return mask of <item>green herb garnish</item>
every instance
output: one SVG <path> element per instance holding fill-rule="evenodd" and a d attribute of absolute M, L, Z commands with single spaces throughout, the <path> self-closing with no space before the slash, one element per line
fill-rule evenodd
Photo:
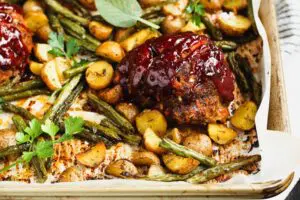
<path fill-rule="evenodd" d="M 196 1 L 191 1 L 186 9 L 186 12 L 191 15 L 192 22 L 198 26 L 202 25 L 201 24 L 201 17 L 204 16 L 205 12 L 204 6 L 198 1 L 194 0 Z"/>

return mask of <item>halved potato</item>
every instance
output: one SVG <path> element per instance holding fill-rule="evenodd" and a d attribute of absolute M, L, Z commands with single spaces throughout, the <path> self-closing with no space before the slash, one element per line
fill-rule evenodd
<path fill-rule="evenodd" d="M 29 0 L 25 2 L 23 6 L 23 10 L 24 14 L 27 14 L 31 12 L 34 12 L 41 11 L 42 13 L 43 9 L 41 3 L 37 1 L 33 0 Z"/>
<path fill-rule="evenodd" d="M 188 0 L 178 0 L 177 2 L 168 4 L 164 6 L 162 10 L 165 15 L 169 15 L 178 16 L 182 15 L 189 2 Z"/>
<path fill-rule="evenodd" d="M 133 34 L 136 30 L 134 27 L 129 27 L 131 28 L 125 28 L 127 29 L 121 28 L 119 28 L 116 32 L 114 36 L 114 39 L 115 41 L 120 43 L 121 42 L 128 38 L 129 36 Z"/>
<path fill-rule="evenodd" d="M 133 177 L 138 174 L 138 171 L 134 164 L 127 160 L 123 159 L 115 161 L 114 161 L 108 165 L 108 166 L 106 169 L 106 173 L 113 176 L 123 178 Z"/>
<path fill-rule="evenodd" d="M 162 156 L 163 161 L 167 168 L 172 172 L 178 174 L 185 174 L 189 173 L 195 169 L 200 163 L 200 162 L 192 158 L 187 158 L 175 155 L 176 154 L 169 153 Z"/>
<path fill-rule="evenodd" d="M 49 36 L 52 31 L 49 24 L 47 24 L 39 28 L 36 32 L 36 34 L 41 41 L 46 42 L 49 40 Z"/>
<path fill-rule="evenodd" d="M 189 136 L 184 139 L 183 145 L 193 150 L 203 154 L 207 156 L 211 156 L 213 153 L 213 148 L 211 139 L 207 136 L 207 135 L 199 133 L 201 134 L 193 134 Z"/>
<path fill-rule="evenodd" d="M 73 182 L 84 181 L 83 170 L 83 168 L 78 166 L 74 166 L 67 168 L 60 176 L 58 181 L 61 182 Z"/>
<path fill-rule="evenodd" d="M 200 0 L 200 2 L 204 7 L 204 8 L 208 10 L 213 11 L 221 10 L 224 0 Z"/>
<path fill-rule="evenodd" d="M 60 80 L 61 84 L 64 84 L 66 82 L 66 78 L 65 78 L 63 73 L 68 69 L 72 67 L 71 66 L 67 59 L 61 57 L 57 57 L 55 58 L 56 66 L 56 71 L 58 75 L 59 79 L 59 82 Z"/>
<path fill-rule="evenodd" d="M 157 110 L 144 110 L 143 112 L 139 114 L 136 118 L 136 126 L 139 133 L 143 135 L 148 128 L 151 128 L 158 136 L 162 137 L 165 135 L 167 128 L 167 122 L 163 114 Z"/>
<path fill-rule="evenodd" d="M 231 117 L 231 122 L 233 126 L 241 130 L 248 131 L 246 130 L 251 130 L 255 125 L 255 119 L 257 111 L 257 107 L 255 103 L 251 101 L 247 101 L 236 110 L 232 118 Z"/>
<path fill-rule="evenodd" d="M 44 64 L 32 61 L 30 61 L 29 65 L 30 71 L 34 74 L 39 76 L 40 75 L 42 70 L 44 66 Z"/>
<path fill-rule="evenodd" d="M 209 136 L 212 140 L 218 144 L 222 145 L 227 144 L 234 140 L 237 136 L 237 132 L 230 128 L 229 128 L 222 124 L 209 124 L 208 126 L 208 130 Z"/>
<path fill-rule="evenodd" d="M 145 132 L 143 136 L 144 140 L 144 144 L 146 149 L 157 154 L 162 154 L 166 152 L 164 148 L 160 147 L 159 145 L 162 140 L 159 136 L 157 136 L 155 132 L 150 128 L 148 128 Z"/>
<path fill-rule="evenodd" d="M 81 153 L 76 155 L 76 160 L 81 164 L 88 167 L 96 167 L 101 164 L 100 163 L 104 161 L 106 153 L 106 147 L 104 143 L 103 142 L 99 143 L 98 143 L 89 150 L 87 152 Z"/>
<path fill-rule="evenodd" d="M 43 27 L 43 26 L 48 24 L 48 19 L 46 15 L 41 11 L 36 11 L 34 12 L 30 12 L 26 14 L 24 18 L 25 22 L 25 23 L 30 30 L 35 33 L 39 28 Z"/>
<path fill-rule="evenodd" d="M 160 160 L 154 153 L 147 151 L 136 151 L 132 153 L 132 155 L 131 159 L 132 163 L 138 166 L 143 165 L 147 166 L 154 165 L 158 165 L 160 164 Z"/>
<path fill-rule="evenodd" d="M 174 128 L 172 129 L 167 131 L 166 137 L 167 137 L 174 141 L 175 143 L 180 144 L 182 141 L 182 136 L 178 128 Z"/>
<path fill-rule="evenodd" d="M 164 175 L 165 173 L 165 172 L 164 168 L 160 165 L 151 165 L 148 170 L 148 173 L 147 174 L 149 177 L 156 176 Z"/>
<path fill-rule="evenodd" d="M 120 113 L 127 119 L 132 123 L 134 123 L 135 120 L 137 115 L 139 114 L 139 110 L 134 104 L 130 103 L 118 103 L 120 104 L 116 105 L 116 110 Z"/>
<path fill-rule="evenodd" d="M 244 34 L 251 26 L 251 21 L 247 18 L 241 15 L 236 15 L 233 13 L 228 13 L 222 12 L 224 13 L 219 14 L 217 20 L 219 24 L 221 30 L 226 34 L 230 36 L 240 36 Z"/>
<path fill-rule="evenodd" d="M 113 27 L 109 25 L 103 23 L 101 22 L 93 21 L 89 23 L 89 30 L 92 35 L 98 39 L 102 41 L 105 40 L 109 39 L 109 38 L 113 31 Z"/>
<path fill-rule="evenodd" d="M 121 62 L 121 60 L 125 57 L 125 53 L 120 44 L 116 42 L 112 41 L 107 41 L 103 43 L 96 49 L 96 55 L 101 56 L 115 62 Z"/>
<path fill-rule="evenodd" d="M 225 0 L 223 5 L 225 9 L 226 8 L 228 10 L 230 10 L 236 12 L 239 10 L 243 9 L 247 7 L 247 0 Z"/>
<path fill-rule="evenodd" d="M 179 17 L 175 17 L 171 15 L 168 15 L 163 21 L 161 25 L 163 32 L 167 34 L 176 33 L 180 31 L 185 25 L 185 20 L 183 18 Z"/>
<path fill-rule="evenodd" d="M 62 86 L 60 82 L 59 77 L 56 71 L 56 61 L 54 60 L 50 60 L 52 61 L 47 62 L 41 71 L 41 77 L 42 79 L 50 90 L 54 91 L 58 89 L 62 88 Z"/>
<path fill-rule="evenodd" d="M 54 56 L 48 53 L 48 52 L 53 49 L 52 48 L 50 45 L 41 43 L 36 43 L 34 47 L 34 54 L 39 61 L 42 62 L 47 62 L 53 59 L 54 57 Z"/>

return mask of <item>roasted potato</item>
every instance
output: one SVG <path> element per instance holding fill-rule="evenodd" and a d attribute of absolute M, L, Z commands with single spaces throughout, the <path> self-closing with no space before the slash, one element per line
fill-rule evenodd
<path fill-rule="evenodd" d="M 239 10 L 245 9 L 247 6 L 247 0 L 225 0 L 223 5 L 225 9 L 232 11 L 236 13 Z"/>
<path fill-rule="evenodd" d="M 93 89 L 98 90 L 106 88 L 111 82 L 113 78 L 114 72 L 112 65 L 105 61 L 97 61 L 99 62 L 92 63 L 88 68 L 86 72 L 86 80 L 89 86 Z"/>
<path fill-rule="evenodd" d="M 226 34 L 230 36 L 240 36 L 244 34 L 251 26 L 251 21 L 247 18 L 241 15 L 236 15 L 233 13 L 224 13 L 226 12 L 219 14 L 217 18 L 217 21 L 219 25 L 221 30 Z"/>
<path fill-rule="evenodd" d="M 100 143 L 98 143 L 89 150 L 87 151 L 76 155 L 76 160 L 81 164 L 88 167 L 96 167 L 99 165 L 104 161 L 106 153 L 106 147 L 104 143 L 102 142 Z"/>
<path fill-rule="evenodd" d="M 185 25 L 185 20 L 183 18 L 179 17 L 175 17 L 171 15 L 168 15 L 163 21 L 161 25 L 161 27 L 164 33 L 169 34 L 175 33 L 180 31 Z"/>
<path fill-rule="evenodd" d="M 96 10 L 95 0 L 79 0 L 80 3 L 85 7 L 91 10 Z"/>
<path fill-rule="evenodd" d="M 200 163 L 200 162 L 192 158 L 187 158 L 175 155 L 176 154 L 169 153 L 162 156 L 162 159 L 166 167 L 172 172 L 178 174 L 187 174 L 194 170 Z"/>
<path fill-rule="evenodd" d="M 50 90 L 54 91 L 58 89 L 62 88 L 62 85 L 59 79 L 59 77 L 56 70 L 56 60 L 52 60 L 46 63 L 41 71 L 41 77 L 42 79 Z"/>
<path fill-rule="evenodd" d="M 48 42 L 49 38 L 49 36 L 52 31 L 48 23 L 47 25 L 45 25 L 39 28 L 36 32 L 36 34 L 40 40 L 44 42 Z"/>
<path fill-rule="evenodd" d="M 248 131 L 246 130 L 251 130 L 255 125 L 255 119 L 257 111 L 257 107 L 255 103 L 251 101 L 247 101 L 236 110 L 232 118 L 231 119 L 231 124 L 235 127 L 241 130 Z"/>
<path fill-rule="evenodd" d="M 163 114 L 157 110 L 144 110 L 143 112 L 139 114 L 136 118 L 136 126 L 139 133 L 143 135 L 148 128 L 151 128 L 159 137 L 163 137 L 165 135 L 167 128 L 167 122 Z"/>
<path fill-rule="evenodd" d="M 149 177 L 154 176 L 158 176 L 163 175 L 165 174 L 165 170 L 164 169 L 161 165 L 151 165 L 148 170 L 147 176 Z"/>
<path fill-rule="evenodd" d="M 54 59 L 56 63 L 56 70 L 59 80 L 62 85 L 66 82 L 66 78 L 65 78 L 63 73 L 68 69 L 72 67 L 71 66 L 68 60 L 64 58 L 60 57 L 57 57 Z"/>
<path fill-rule="evenodd" d="M 122 28 L 118 29 L 115 34 L 114 36 L 114 40 L 119 43 L 126 39 L 136 31 L 134 27 L 130 27 L 132 28 L 125 28 L 127 29 Z"/>
<path fill-rule="evenodd" d="M 160 35 L 158 32 L 153 30 L 149 28 L 145 29 L 143 29 L 135 33 L 124 40 L 123 40 L 120 44 L 123 48 L 124 49 L 128 52 L 135 48 L 136 47 L 144 43 L 146 40 L 157 37 Z"/>
<path fill-rule="evenodd" d="M 143 136 L 144 140 L 144 144 L 146 149 L 157 154 L 162 154 L 166 152 L 165 149 L 159 146 L 162 139 L 158 136 L 156 134 L 151 128 L 148 128 L 145 132 Z"/>
<path fill-rule="evenodd" d="M 101 90 L 98 94 L 99 97 L 103 100 L 110 104 L 114 105 L 118 103 L 122 97 L 123 96 L 122 87 L 119 85 L 117 85 L 112 88 L 107 88 L 103 90 Z"/>
<path fill-rule="evenodd" d="M 158 5 L 159 4 L 163 3 L 167 0 L 139 0 L 140 5 L 144 8 Z"/>
<path fill-rule="evenodd" d="M 237 132 L 230 128 L 229 128 L 222 124 L 209 124 L 208 127 L 208 132 L 209 136 L 212 140 L 218 144 L 222 145 L 227 144 L 234 140 L 237 136 Z"/>
<path fill-rule="evenodd" d="M 125 53 L 120 44 L 116 42 L 112 41 L 107 41 L 102 44 L 96 49 L 96 55 L 101 56 L 110 60 L 114 62 L 121 62 L 121 60 L 125 57 Z"/>
<path fill-rule="evenodd" d="M 48 19 L 44 12 L 38 11 L 35 12 L 30 12 L 25 15 L 24 19 L 27 26 L 31 31 L 35 33 L 38 29 L 48 24 Z"/>
<path fill-rule="evenodd" d="M 64 172 L 63 171 L 59 177 L 58 182 L 75 182 L 84 181 L 83 170 L 83 168 L 78 166 L 74 166 L 67 168 Z"/>
<path fill-rule="evenodd" d="M 30 61 L 29 65 L 30 71 L 34 74 L 39 76 L 40 75 L 42 70 L 44 66 L 44 64 L 32 61 Z"/>
<path fill-rule="evenodd" d="M 178 128 L 174 128 L 172 129 L 167 131 L 166 137 L 174 141 L 175 143 L 180 144 L 182 141 L 182 136 Z"/>
<path fill-rule="evenodd" d="M 182 15 L 182 14 L 187 6 L 189 2 L 189 0 L 178 0 L 177 2 L 168 4 L 163 6 L 163 9 L 162 10 L 165 15 L 169 15 L 178 16 Z"/>
<path fill-rule="evenodd" d="M 42 6 L 40 2 L 35 0 L 29 0 L 25 2 L 23 6 L 23 11 L 25 15 L 32 12 L 43 12 L 43 10 Z"/>
<path fill-rule="evenodd" d="M 199 133 L 201 134 L 193 134 L 185 138 L 183 142 L 183 145 L 193 150 L 203 154 L 207 156 L 211 156 L 213 153 L 213 148 L 211 139 L 207 136 L 207 135 Z"/>
<path fill-rule="evenodd" d="M 34 54 L 37 59 L 41 62 L 47 62 L 55 58 L 54 57 L 54 56 L 49 53 L 48 52 L 53 49 L 52 48 L 49 44 L 48 46 L 48 44 L 36 43 L 34 47 Z"/>
<path fill-rule="evenodd" d="M 221 10 L 222 6 L 224 2 L 224 0 L 200 0 L 200 2 L 204 7 L 206 9 L 210 11 L 214 11 Z"/>
<path fill-rule="evenodd" d="M 134 164 L 127 160 L 122 159 L 120 160 L 114 161 L 110 163 L 106 169 L 106 173 L 113 176 L 123 178 L 133 177 L 138 174 L 138 171 Z"/>
<path fill-rule="evenodd" d="M 89 23 L 89 30 L 92 35 L 99 40 L 104 41 L 104 40 L 108 40 L 111 35 L 113 31 L 113 27 L 109 25 L 103 23 L 101 22 L 93 21 Z"/>
<path fill-rule="evenodd" d="M 117 111 L 121 114 L 128 120 L 132 123 L 134 123 L 135 120 L 137 115 L 139 114 L 139 110 L 138 109 L 134 104 L 130 103 L 120 103 L 115 107 Z"/>
<path fill-rule="evenodd" d="M 160 159 L 153 153 L 149 151 L 136 151 L 132 153 L 131 160 L 133 164 L 138 166 L 143 165 L 145 166 L 158 165 L 160 164 Z"/>
<path fill-rule="evenodd" d="M 200 33 L 206 29 L 205 25 L 202 23 L 198 26 L 192 21 L 190 21 L 192 20 L 188 21 L 184 27 L 182 27 L 180 31 L 183 32 L 189 32 Z"/>

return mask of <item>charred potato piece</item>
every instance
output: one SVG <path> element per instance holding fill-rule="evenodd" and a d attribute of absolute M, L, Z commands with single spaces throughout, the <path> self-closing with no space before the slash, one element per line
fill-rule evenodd
<path fill-rule="evenodd" d="M 120 160 L 114 161 L 110 163 L 106 169 L 106 173 L 113 176 L 123 178 L 133 177 L 138 174 L 138 170 L 137 169 L 134 165 L 134 164 L 127 160 L 122 159 Z"/>
<path fill-rule="evenodd" d="M 161 25 L 162 27 L 163 32 L 166 34 L 170 34 L 179 32 L 185 25 L 185 20 L 180 17 L 175 17 L 171 15 L 168 15 L 163 21 Z"/>
<path fill-rule="evenodd" d="M 77 166 L 74 166 L 67 168 L 60 176 L 58 181 L 61 182 L 75 182 L 84 181 L 83 170 L 83 168 Z"/>
<path fill-rule="evenodd" d="M 182 136 L 178 128 L 174 128 L 170 130 L 169 130 L 166 135 L 166 137 L 167 137 L 175 142 L 175 143 L 180 144 L 182 141 Z"/>
<path fill-rule="evenodd" d="M 38 12 L 30 12 L 26 14 L 24 19 L 27 26 L 31 31 L 35 33 L 38 29 L 48 24 L 48 19 L 46 15 L 42 12 L 40 11 L 36 11 Z"/>
<path fill-rule="evenodd" d="M 139 110 L 138 109 L 134 104 L 130 103 L 121 103 L 116 106 L 116 110 L 120 113 L 127 119 L 132 123 L 134 123 L 135 120 L 137 115 L 139 114 Z"/>
<path fill-rule="evenodd" d="M 208 132 L 209 136 L 212 140 L 218 144 L 223 145 L 227 144 L 234 140 L 237 136 L 237 132 L 230 128 L 229 128 L 222 124 L 209 124 L 208 127 Z"/>
<path fill-rule="evenodd" d="M 188 0 L 178 0 L 177 2 L 168 4 L 164 6 L 162 10 L 165 15 L 169 15 L 178 16 L 182 15 L 182 14 L 187 6 L 189 2 Z"/>
<path fill-rule="evenodd" d="M 36 32 L 36 34 L 41 41 L 46 42 L 49 40 L 49 36 L 52 31 L 48 23 L 47 25 L 45 25 L 39 28 Z"/>
<path fill-rule="evenodd" d="M 114 71 L 112 65 L 105 61 L 99 61 L 94 63 L 89 66 L 86 72 L 86 80 L 89 86 L 93 89 L 97 90 L 106 88 L 112 81 L 114 73 Z"/>
<path fill-rule="evenodd" d="M 144 110 L 143 112 L 139 114 L 136 118 L 136 126 L 139 133 L 143 135 L 148 128 L 151 128 L 159 137 L 163 137 L 165 135 L 167 128 L 167 122 L 163 114 L 157 110 Z"/>
<path fill-rule="evenodd" d="M 235 12 L 239 11 L 240 10 L 245 9 L 247 6 L 247 0 L 225 0 L 223 5 L 225 9 Z"/>
<path fill-rule="evenodd" d="M 224 2 L 224 0 L 200 0 L 200 2 L 204 7 L 204 8 L 208 10 L 213 11 L 221 10 L 222 6 Z"/>
<path fill-rule="evenodd" d="M 143 165 L 145 166 L 158 165 L 160 164 L 160 160 L 154 153 L 147 151 L 134 151 L 131 158 L 132 163 L 138 166 Z"/>
<path fill-rule="evenodd" d="M 193 150 L 203 154 L 207 156 L 211 156 L 213 153 L 213 148 L 211 139 L 207 136 L 207 135 L 199 133 L 201 134 L 193 134 L 185 138 L 183 142 L 183 145 Z"/>
<path fill-rule="evenodd" d="M 219 13 L 217 20 L 221 30 L 226 34 L 230 36 L 240 36 L 244 34 L 251 26 L 251 21 L 247 18 L 241 15 L 236 15 L 232 13 L 221 13 L 220 15 Z"/>
<path fill-rule="evenodd" d="M 157 154 L 161 154 L 165 153 L 165 149 L 161 147 L 160 146 L 160 142 L 163 140 L 158 136 L 157 136 L 153 130 L 149 128 L 145 131 L 145 132 L 143 136 L 144 140 L 144 144 L 146 149 Z"/>
<path fill-rule="evenodd" d="M 84 7 L 89 9 L 92 10 L 96 10 L 95 0 L 79 0 L 79 1 Z"/>
<path fill-rule="evenodd" d="M 255 103 L 251 101 L 247 101 L 236 110 L 232 118 L 231 119 L 231 124 L 235 127 L 239 129 L 244 131 L 251 130 L 255 125 L 255 119 L 257 111 L 257 107 Z"/>
<path fill-rule="evenodd" d="M 122 28 L 118 29 L 115 34 L 114 39 L 115 41 L 120 43 L 121 42 L 126 39 L 136 31 L 134 27 L 130 27 L 132 28 L 125 28 L 127 29 Z"/>
<path fill-rule="evenodd" d="M 106 147 L 104 143 L 102 142 L 101 142 L 92 147 L 91 149 L 83 153 L 77 154 L 76 156 L 76 160 L 81 164 L 88 167 L 96 167 L 101 164 L 100 163 L 104 161 L 106 153 Z"/>
<path fill-rule="evenodd" d="M 113 27 L 112 27 L 101 22 L 93 21 L 89 23 L 89 30 L 92 35 L 99 40 L 104 41 L 104 40 L 108 40 L 111 35 L 113 31 Z"/>
<path fill-rule="evenodd" d="M 96 49 L 96 55 L 101 56 L 110 60 L 114 62 L 121 62 L 121 60 L 125 57 L 125 53 L 120 44 L 116 42 L 112 41 L 107 41 L 102 44 Z"/>
<path fill-rule="evenodd" d="M 176 154 L 169 153 L 162 156 L 163 161 L 167 168 L 172 172 L 178 174 L 187 174 L 194 170 L 200 163 L 200 162 L 192 158 L 187 158 L 175 155 Z"/>
<path fill-rule="evenodd" d="M 149 177 L 154 176 L 158 176 L 163 175 L 165 174 L 165 170 L 164 169 L 161 165 L 151 165 L 148 170 L 147 176 Z"/>
<path fill-rule="evenodd" d="M 110 104 L 114 105 L 119 102 L 123 95 L 122 88 L 120 85 L 117 85 L 112 88 L 108 88 L 103 90 L 98 93 L 98 95 L 101 99 Z"/>

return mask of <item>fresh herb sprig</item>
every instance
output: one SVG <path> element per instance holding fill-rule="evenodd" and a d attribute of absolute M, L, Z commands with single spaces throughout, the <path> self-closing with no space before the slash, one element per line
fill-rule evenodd
<path fill-rule="evenodd" d="M 205 11 L 204 6 L 197 0 L 193 0 L 195 1 L 190 1 L 189 5 L 187 6 L 186 11 L 189 14 L 191 14 L 191 17 L 192 21 L 195 25 L 200 26 L 201 24 L 201 17 L 205 15 Z"/>
<path fill-rule="evenodd" d="M 143 11 L 140 5 L 137 0 L 95 0 L 96 6 L 99 13 L 107 22 L 115 26 L 125 28 L 134 26 L 137 22 L 138 21 L 146 25 L 155 29 L 161 28 L 157 25 L 142 18 L 141 16 L 143 15 Z"/>
<path fill-rule="evenodd" d="M 48 53 L 58 57 L 66 57 L 70 59 L 79 52 L 80 48 L 75 39 L 70 39 L 65 46 L 64 38 L 62 34 L 58 34 L 54 32 L 50 32 L 48 43 L 52 48 Z"/>
<path fill-rule="evenodd" d="M 16 135 L 16 140 L 18 144 L 28 143 L 32 144 L 36 143 L 35 148 L 31 151 L 23 152 L 22 157 L 15 162 L 15 163 L 0 170 L 0 174 L 8 170 L 13 167 L 19 163 L 30 163 L 34 156 L 36 156 L 41 159 L 45 159 L 53 157 L 54 152 L 54 144 L 60 143 L 66 141 L 73 139 L 75 135 L 83 131 L 84 120 L 79 117 L 69 117 L 64 120 L 64 124 L 65 130 L 64 134 L 58 139 L 56 141 L 55 137 L 59 131 L 59 127 L 51 121 L 47 120 L 43 125 L 36 119 L 31 120 L 28 127 L 25 128 L 23 132 L 18 132 Z M 37 139 L 43 134 L 46 134 L 50 136 L 52 140 L 42 141 Z"/>

